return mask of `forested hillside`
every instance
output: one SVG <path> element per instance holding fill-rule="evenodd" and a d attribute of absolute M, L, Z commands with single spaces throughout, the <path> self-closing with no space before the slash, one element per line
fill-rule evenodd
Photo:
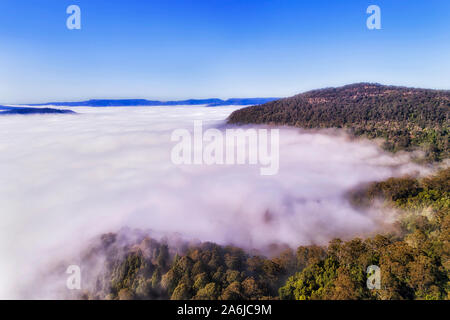
<path fill-rule="evenodd" d="M 390 230 L 364 239 L 335 239 L 325 246 L 311 245 L 286 250 L 271 258 L 254 254 L 233 246 L 222 246 L 213 243 L 179 244 L 153 239 L 144 233 L 132 241 L 122 239 L 120 234 L 105 234 L 86 255 L 87 259 L 101 252 L 105 257 L 102 274 L 95 279 L 95 286 L 84 292 L 82 298 L 91 299 L 296 299 L 450 299 L 450 168 L 445 168 L 426 178 L 408 176 L 369 183 L 348 193 L 349 201 L 360 210 L 380 208 L 396 211 L 396 221 Z M 236 111 L 229 118 L 230 123 L 270 123 L 291 125 L 308 128 L 346 128 L 356 135 L 385 139 L 385 148 L 392 151 L 422 149 L 426 151 L 428 160 L 437 161 L 448 158 L 448 121 L 450 102 L 450 92 L 384 86 L 373 84 L 358 84 L 343 87 L 312 91 L 294 97 Z M 381 273 L 381 288 L 372 290 L 367 287 L 367 268 L 371 265 L 379 266 Z"/>
<path fill-rule="evenodd" d="M 295 256 L 289 249 L 277 258 L 272 260 L 259 256 L 250 255 L 239 248 L 228 246 L 223 247 L 213 243 L 204 243 L 192 245 L 186 244 L 169 246 L 165 241 L 158 241 L 147 236 L 135 239 L 134 243 L 124 245 L 117 234 L 108 234 L 103 236 L 100 243 L 87 254 L 87 260 L 92 252 L 105 252 L 106 260 L 103 268 L 106 272 L 96 280 L 95 290 L 85 292 L 82 298 L 91 299 L 239 299 L 255 299 L 274 298 L 278 296 L 278 289 L 295 269 Z"/>
<path fill-rule="evenodd" d="M 380 84 L 360 83 L 337 88 L 329 88 L 311 91 L 291 97 L 270 102 L 262 105 L 249 107 L 233 112 L 228 119 L 229 123 L 238 124 L 271 124 L 295 126 L 305 128 L 345 128 L 355 135 L 384 139 L 384 149 L 391 151 L 405 150 L 409 151 L 419 148 L 426 152 L 426 159 L 432 161 L 438 161 L 449 157 L 449 133 L 450 91 L 443 91 L 379 85 Z"/>
<path fill-rule="evenodd" d="M 387 206 L 399 209 L 401 213 L 397 222 L 397 233 L 378 235 L 364 240 L 356 238 L 346 242 L 337 239 L 331 242 L 322 256 L 308 255 L 304 267 L 287 281 L 279 291 L 281 299 L 428 299 L 433 300 L 450 298 L 450 169 L 446 169 L 431 177 L 419 180 L 410 177 L 393 178 L 380 182 L 375 182 L 352 194 L 352 201 L 359 206 L 370 206 L 375 199 L 384 199 Z M 369 290 L 366 285 L 367 277 L 366 270 L 369 265 L 376 265 L 380 267 L 381 275 L 381 289 Z"/>
<path fill-rule="evenodd" d="M 387 207 L 397 208 L 400 212 L 395 232 L 377 235 L 366 239 L 354 239 L 346 241 L 335 239 L 326 246 L 299 246 L 295 252 L 289 249 L 272 259 L 248 253 L 241 249 L 230 246 L 223 247 L 213 243 L 172 245 L 156 240 L 144 235 L 131 242 L 124 242 L 117 234 L 106 234 L 99 240 L 99 244 L 86 254 L 86 259 L 101 251 L 106 257 L 103 268 L 105 272 L 95 280 L 95 289 L 84 292 L 82 298 L 91 299 L 281 299 L 450 299 L 450 169 L 445 169 L 433 176 L 419 180 L 411 177 L 391 178 L 385 181 L 372 183 L 349 194 L 355 206 L 371 206 L 376 199 L 384 199 Z M 366 285 L 367 277 L 366 270 L 369 265 L 378 265 L 381 270 L 381 289 L 369 290 Z"/>

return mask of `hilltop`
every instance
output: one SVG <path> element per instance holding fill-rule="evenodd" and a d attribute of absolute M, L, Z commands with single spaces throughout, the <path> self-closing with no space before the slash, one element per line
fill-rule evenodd
<path fill-rule="evenodd" d="M 328 88 L 310 91 L 290 97 L 235 111 L 229 117 L 228 122 L 236 124 L 267 124 L 286 125 L 307 128 L 345 128 L 355 135 L 371 138 L 381 138 L 385 140 L 384 149 L 391 151 L 405 150 L 409 151 L 419 148 L 426 152 L 426 158 L 431 161 L 438 161 L 449 157 L 448 140 L 449 136 L 450 90 L 436 90 L 391 86 L 368 83 L 358 83 L 335 88 Z"/>

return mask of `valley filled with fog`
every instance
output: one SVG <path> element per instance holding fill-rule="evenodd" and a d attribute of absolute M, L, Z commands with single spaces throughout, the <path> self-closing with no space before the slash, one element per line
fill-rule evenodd
<path fill-rule="evenodd" d="M 106 232 L 114 232 L 124 227 L 152 230 L 160 234 L 175 234 L 189 240 L 211 241 L 221 244 L 233 244 L 249 250 L 256 249 L 263 252 L 272 245 L 325 244 L 334 237 L 349 238 L 374 232 L 389 225 L 393 213 L 376 210 L 360 211 L 351 206 L 345 194 L 363 183 L 427 170 L 410 162 L 406 154 L 391 155 L 381 150 L 375 142 L 351 139 L 339 131 L 303 131 L 299 129 L 280 127 L 279 172 L 271 176 L 260 175 L 259 165 L 176 165 L 171 160 L 171 151 L 175 143 L 171 141 L 171 133 L 177 129 L 193 130 L 193 120 L 202 120 L 205 128 L 214 127 L 224 131 L 228 126 L 225 119 L 238 107 L 173 106 L 169 107 L 105 107 L 99 108 L 79 107 L 71 108 L 77 114 L 31 115 L 27 116 L 13 115 L 0 118 L 0 255 L 0 298 L 18 298 L 17 288 L 30 286 L 41 271 L 58 259 L 67 258 L 85 246 L 94 237 Z"/>

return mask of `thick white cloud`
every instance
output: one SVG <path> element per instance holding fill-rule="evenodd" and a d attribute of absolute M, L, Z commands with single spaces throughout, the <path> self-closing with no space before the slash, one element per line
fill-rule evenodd
<path fill-rule="evenodd" d="M 373 143 L 364 141 L 350 141 L 345 135 L 304 132 L 297 129 L 282 128 L 280 132 L 280 172 L 273 176 L 260 176 L 258 166 L 237 165 L 227 166 L 177 166 L 171 163 L 170 154 L 174 143 L 170 141 L 172 130 L 180 128 L 192 130 L 193 120 L 202 119 L 206 125 L 223 128 L 224 120 L 236 107 L 148 107 L 144 108 L 73 108 L 80 114 L 72 115 L 9 116 L 0 118 L 0 298 L 14 298 L 14 288 L 25 285 L 35 277 L 35 272 L 47 262 L 70 253 L 84 245 L 88 239 L 103 232 L 115 231 L 124 226 L 152 229 L 159 232 L 177 232 L 188 238 L 236 244 L 248 248 L 262 248 L 273 243 L 284 243 L 294 246 L 311 243 L 324 243 L 332 237 L 348 237 L 376 230 L 380 217 L 374 214 L 359 212 L 350 206 L 343 196 L 348 189 L 364 182 L 421 169 L 408 162 L 408 158 L 394 157 L 383 152 Z"/>

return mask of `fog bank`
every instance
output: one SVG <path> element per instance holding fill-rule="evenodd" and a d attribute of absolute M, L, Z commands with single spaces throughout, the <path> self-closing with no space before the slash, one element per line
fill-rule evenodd
<path fill-rule="evenodd" d="M 226 117 L 239 107 L 188 107 L 91 108 L 72 108 L 79 114 L 69 115 L 4 116 L 0 120 L 0 255 L 0 298 L 18 298 L 15 288 L 31 286 L 37 271 L 49 262 L 67 256 L 86 245 L 88 239 L 105 232 L 113 232 L 123 227 L 149 229 L 164 233 L 178 233 L 186 238 L 225 244 L 230 243 L 247 248 L 263 249 L 274 243 L 295 246 L 312 243 L 323 244 L 334 237 L 350 237 L 375 231 L 384 221 L 384 217 L 377 213 L 360 212 L 350 206 L 344 195 L 346 191 L 362 183 L 421 170 L 418 166 L 410 163 L 408 156 L 394 156 L 381 151 L 374 143 L 362 140 L 352 141 L 345 135 L 280 128 L 280 161 L 278 174 L 271 176 L 260 176 L 259 165 L 173 165 L 170 157 L 173 144 L 170 139 L 173 130 L 181 128 L 192 130 L 194 120 L 203 120 L 205 127 L 217 127 L 224 131 Z"/>

